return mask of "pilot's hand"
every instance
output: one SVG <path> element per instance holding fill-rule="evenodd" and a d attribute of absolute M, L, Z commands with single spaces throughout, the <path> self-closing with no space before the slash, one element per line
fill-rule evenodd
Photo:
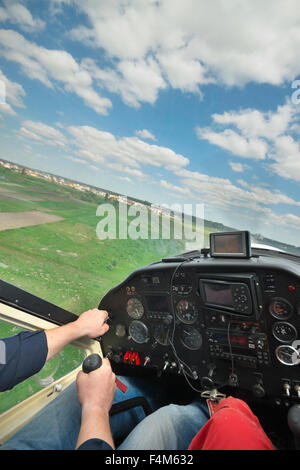
<path fill-rule="evenodd" d="M 89 310 L 81 314 L 76 322 L 79 327 L 81 332 L 82 332 L 82 336 L 87 336 L 90 338 L 95 338 L 104 335 L 109 329 L 108 323 L 105 323 L 108 317 L 108 312 L 103 310 L 99 310 L 95 308 L 96 309 Z"/>
<path fill-rule="evenodd" d="M 114 395 L 116 388 L 116 378 L 111 368 L 110 361 L 106 358 L 104 358 L 101 367 L 87 374 L 82 371 L 79 372 L 77 376 L 77 390 L 78 400 L 83 409 L 92 409 L 103 412 L 108 414 L 113 402 Z"/>

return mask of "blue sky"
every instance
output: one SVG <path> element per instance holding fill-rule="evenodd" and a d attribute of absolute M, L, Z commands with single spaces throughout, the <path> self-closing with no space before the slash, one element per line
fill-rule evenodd
<path fill-rule="evenodd" d="M 300 246 L 300 196 L 299 189 L 300 173 L 299 118 L 300 104 L 292 98 L 292 83 L 300 77 L 300 64 L 297 56 L 300 45 L 300 12 L 296 1 L 273 0 L 248 1 L 164 0 L 159 2 L 151 0 L 51 0 L 33 1 L 3 0 L 0 4 L 0 80 L 6 85 L 6 104 L 0 104 L 1 157 L 6 159 L 156 203 L 204 204 L 205 218 Z"/>

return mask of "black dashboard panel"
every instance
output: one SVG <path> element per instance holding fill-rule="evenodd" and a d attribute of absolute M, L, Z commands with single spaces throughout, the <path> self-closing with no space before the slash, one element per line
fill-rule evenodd
<path fill-rule="evenodd" d="M 300 297 L 300 266 L 298 262 L 280 257 L 257 256 L 249 259 L 238 260 L 203 257 L 192 260 L 155 263 L 135 271 L 123 282 L 108 292 L 99 305 L 110 313 L 110 330 L 101 340 L 103 350 L 120 373 L 126 374 L 129 369 L 134 375 L 141 375 L 145 372 L 179 378 L 185 375 L 198 390 L 203 386 L 203 378 L 209 377 L 219 388 L 226 384 L 248 393 L 258 399 L 265 397 L 297 401 L 300 396 L 300 363 L 296 348 L 300 327 L 299 303 Z"/>

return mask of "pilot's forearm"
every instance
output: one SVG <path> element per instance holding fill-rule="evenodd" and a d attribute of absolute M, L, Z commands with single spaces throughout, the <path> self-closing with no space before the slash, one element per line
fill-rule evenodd
<path fill-rule="evenodd" d="M 52 329 L 46 330 L 45 332 L 47 340 L 48 350 L 46 361 L 50 360 L 53 357 L 57 354 L 66 346 L 70 343 L 83 336 L 84 334 L 81 329 L 77 321 L 66 324 L 66 325 Z"/>
<path fill-rule="evenodd" d="M 100 439 L 110 445 L 114 449 L 114 444 L 111 432 L 109 420 L 109 414 L 103 410 L 99 408 L 95 408 L 87 406 L 82 408 L 82 417 L 81 426 L 76 446 L 76 449 L 84 443 L 90 439 Z"/>

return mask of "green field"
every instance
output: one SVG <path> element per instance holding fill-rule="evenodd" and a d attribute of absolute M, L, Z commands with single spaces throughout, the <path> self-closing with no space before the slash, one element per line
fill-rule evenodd
<path fill-rule="evenodd" d="M 100 219 L 96 215 L 97 206 L 104 202 L 112 202 L 91 193 L 85 193 L 0 167 L 0 212 L 15 212 L 38 211 L 63 217 L 63 221 L 0 231 L 0 278 L 66 309 L 77 314 L 98 306 L 100 300 L 109 289 L 121 281 L 135 269 L 166 256 L 178 254 L 184 250 L 183 240 L 131 240 L 99 240 L 96 235 L 96 226 Z M 13 390 L 0 395 L 0 413 L 37 390 L 37 380 L 31 379 Z M 74 362 L 75 352 L 66 351 L 61 365 L 55 376 L 62 375 L 76 366 L 82 359 Z M 16 334 L 17 329 L 0 323 L 0 337 Z M 206 236 L 211 230 L 206 226 L 205 231 Z"/>

